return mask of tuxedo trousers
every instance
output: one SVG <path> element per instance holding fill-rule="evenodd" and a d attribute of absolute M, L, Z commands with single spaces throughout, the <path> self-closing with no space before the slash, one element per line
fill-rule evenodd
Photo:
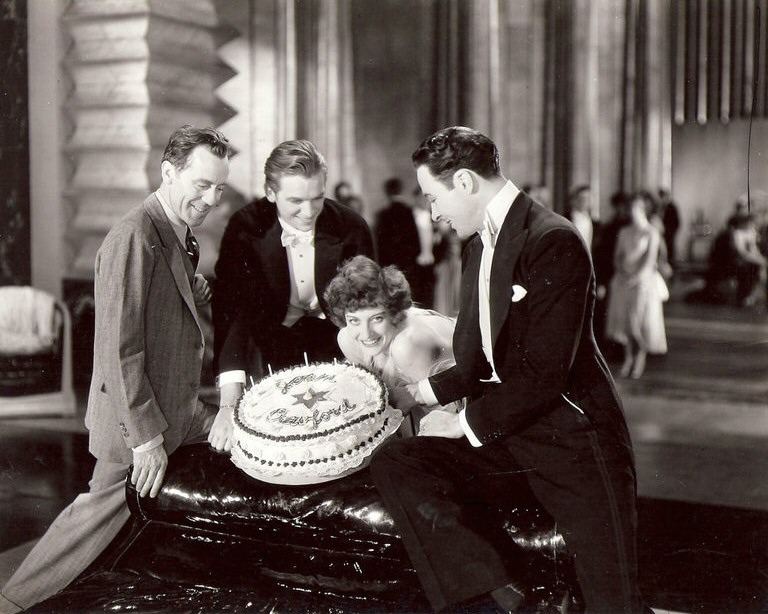
<path fill-rule="evenodd" d="M 125 494 L 125 483 L 130 465 L 97 459 L 89 485 L 89 492 L 78 495 L 74 501 L 60 513 L 1 590 L 7 599 L 23 608 L 27 608 L 53 595 L 66 587 L 100 555 L 117 535 L 130 516 Z M 198 411 L 183 444 L 197 443 L 205 440 L 216 414 L 212 408 L 198 402 Z"/>
<path fill-rule="evenodd" d="M 578 410 L 564 402 L 526 428 L 510 437 L 475 448 L 464 438 L 417 437 L 409 439 L 390 439 L 375 454 L 369 466 L 377 487 L 399 531 L 429 601 L 436 611 L 513 582 L 520 569 L 515 569 L 515 546 L 488 514 L 520 504 L 514 490 L 520 488 L 522 475 L 543 508 L 554 518 L 557 530 L 564 536 L 568 553 L 572 555 L 587 612 L 611 614 L 649 612 L 642 603 L 637 580 L 636 543 L 636 480 L 631 445 L 625 437 L 593 424 Z"/>

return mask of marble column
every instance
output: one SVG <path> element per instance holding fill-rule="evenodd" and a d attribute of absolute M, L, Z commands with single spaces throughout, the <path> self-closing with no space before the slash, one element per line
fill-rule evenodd
<path fill-rule="evenodd" d="M 235 113 L 215 95 L 217 88 L 235 73 L 220 60 L 217 49 L 227 35 L 220 25 L 214 1 L 207 0 L 73 0 L 64 12 L 63 25 L 72 40 L 65 61 L 73 86 L 65 106 L 73 127 L 64 151 L 73 166 L 64 192 L 73 214 L 66 230 L 73 278 L 91 278 L 95 254 L 107 231 L 123 214 L 143 200 L 160 183 L 159 170 L 163 150 L 173 129 L 185 123 L 217 127 Z M 205 224 L 199 231 L 203 256 L 201 270 L 212 269 L 217 241 L 210 239 Z"/>

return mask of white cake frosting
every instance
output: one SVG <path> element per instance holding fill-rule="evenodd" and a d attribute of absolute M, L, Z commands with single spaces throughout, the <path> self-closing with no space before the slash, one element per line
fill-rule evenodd
<path fill-rule="evenodd" d="M 246 391 L 235 412 L 232 460 L 239 468 L 260 480 L 283 484 L 309 484 L 335 479 L 364 467 L 375 448 L 396 431 L 403 419 L 401 412 L 388 406 L 386 388 L 377 376 L 363 368 L 345 363 L 316 363 L 284 369 L 264 378 Z"/>

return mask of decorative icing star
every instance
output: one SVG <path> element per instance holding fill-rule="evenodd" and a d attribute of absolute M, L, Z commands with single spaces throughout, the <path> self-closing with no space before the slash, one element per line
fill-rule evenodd
<path fill-rule="evenodd" d="M 326 400 L 326 396 L 329 391 L 316 392 L 310 387 L 305 393 L 293 394 L 294 397 L 297 403 L 303 403 L 309 410 L 319 401 Z"/>

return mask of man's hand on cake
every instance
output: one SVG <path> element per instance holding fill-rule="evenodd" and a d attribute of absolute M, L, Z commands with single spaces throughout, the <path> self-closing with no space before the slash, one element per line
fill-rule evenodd
<path fill-rule="evenodd" d="M 212 296 L 212 292 L 206 278 L 201 274 L 196 274 L 194 278 L 193 287 L 193 294 L 195 305 L 207 305 L 210 301 Z"/>
<path fill-rule="evenodd" d="M 143 452 L 134 450 L 133 453 L 133 470 L 131 476 L 131 481 L 142 498 L 148 494 L 152 498 L 156 497 L 159 492 L 163 482 L 168 462 L 168 456 L 162 444 Z"/>
<path fill-rule="evenodd" d="M 208 440 L 212 447 L 219 451 L 230 452 L 233 440 L 234 418 L 234 405 L 230 405 L 222 404 L 215 418 L 208 436 Z"/>
<path fill-rule="evenodd" d="M 464 437 L 464 432 L 460 423 L 458 414 L 441 410 L 432 410 L 420 420 L 418 436 L 429 436 L 456 439 Z"/>

